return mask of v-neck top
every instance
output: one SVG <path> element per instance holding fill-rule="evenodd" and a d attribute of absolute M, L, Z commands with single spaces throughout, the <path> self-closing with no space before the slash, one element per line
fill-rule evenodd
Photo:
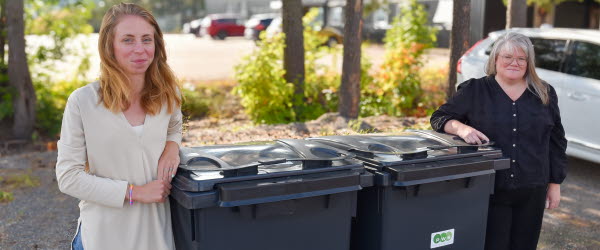
<path fill-rule="evenodd" d="M 513 101 L 504 91 L 492 75 L 477 79 L 471 79 L 461 84 L 456 94 L 445 104 L 432 114 L 431 119 L 432 128 L 439 132 L 444 132 L 444 126 L 449 120 L 454 119 L 473 127 L 486 135 L 496 146 L 501 148 L 504 156 L 510 157 L 510 168 L 496 172 L 496 189 L 510 189 L 543 186 L 549 183 L 562 183 L 566 175 L 567 158 L 565 152 L 567 143 L 559 112 L 557 96 L 553 87 L 549 85 L 549 105 L 544 105 L 539 97 L 527 88 L 520 97 Z"/>
<path fill-rule="evenodd" d="M 128 184 L 143 185 L 157 178 L 158 161 L 168 140 L 181 144 L 181 134 L 182 116 L 179 107 L 171 114 L 167 113 L 165 104 L 157 115 L 146 115 L 143 131 L 138 134 L 134 131 L 122 112 L 114 113 L 104 107 L 99 101 L 98 91 L 100 83 L 94 82 L 76 90 L 69 97 L 64 113 L 60 139 L 58 143 L 58 156 L 56 170 L 58 184 L 61 191 L 79 199 L 81 232 L 84 249 L 174 249 L 169 202 L 148 204 L 136 202 L 131 206 L 124 204 Z M 84 171 L 86 162 L 89 163 L 89 172 Z"/>
<path fill-rule="evenodd" d="M 143 130 L 144 125 L 143 124 L 141 125 L 135 126 L 131 126 L 131 127 L 134 131 L 138 137 L 141 137 Z"/>

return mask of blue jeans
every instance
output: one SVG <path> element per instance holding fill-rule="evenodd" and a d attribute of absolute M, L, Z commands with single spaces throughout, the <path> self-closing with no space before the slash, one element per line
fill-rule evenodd
<path fill-rule="evenodd" d="M 72 245 L 72 249 L 75 250 L 84 250 L 82 243 L 81 234 L 81 224 L 80 224 L 78 229 L 77 234 L 73 240 Z"/>

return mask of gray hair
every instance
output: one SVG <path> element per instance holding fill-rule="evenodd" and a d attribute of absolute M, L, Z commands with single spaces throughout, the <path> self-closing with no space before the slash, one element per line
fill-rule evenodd
<path fill-rule="evenodd" d="M 515 32 L 509 31 L 498 38 L 494 44 L 487 62 L 484 69 L 487 75 L 496 75 L 496 60 L 500 52 L 505 49 L 513 50 L 516 49 L 521 49 L 527 56 L 527 68 L 525 74 L 528 90 L 530 91 L 539 97 L 544 105 L 548 104 L 549 100 L 548 87 L 544 81 L 540 79 L 535 70 L 535 55 L 532 43 L 528 37 L 524 35 Z"/>

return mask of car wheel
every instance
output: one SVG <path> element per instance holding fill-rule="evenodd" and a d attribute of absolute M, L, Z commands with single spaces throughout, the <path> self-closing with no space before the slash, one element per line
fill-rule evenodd
<path fill-rule="evenodd" d="M 224 31 L 219 31 L 216 36 L 221 40 L 222 40 L 226 39 L 227 35 L 228 34 Z"/>

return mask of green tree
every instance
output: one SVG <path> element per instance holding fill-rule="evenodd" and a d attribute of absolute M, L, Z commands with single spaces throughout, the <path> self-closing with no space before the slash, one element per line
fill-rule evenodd
<path fill-rule="evenodd" d="M 83 60 L 79 67 L 78 72 L 85 73 L 89 68 L 89 63 L 88 56 L 82 53 L 81 48 L 71 48 L 65 45 L 73 39 L 77 39 L 79 35 L 84 35 L 93 32 L 92 26 L 88 24 L 94 4 L 92 0 L 78 0 L 70 1 L 66 4 L 61 4 L 61 0 L 48 0 L 44 1 L 36 0 L 28 0 L 26 4 L 26 28 L 25 30 L 27 35 L 36 35 L 40 37 L 49 39 L 51 42 L 42 44 L 29 54 L 29 64 L 36 67 L 37 71 L 33 72 L 35 79 L 44 78 L 43 80 L 48 80 L 49 75 L 60 71 L 54 67 L 54 61 L 61 60 L 67 55 L 75 55 L 80 56 Z M 88 45 L 83 44 L 85 49 Z M 91 46 L 95 47 L 95 43 Z"/>
<path fill-rule="evenodd" d="M 454 95 L 457 78 L 457 67 L 458 61 L 463 54 L 468 50 L 469 46 L 470 11 L 470 0 L 455 0 L 453 3 L 453 15 L 451 36 L 450 43 L 450 60 L 449 64 L 448 87 L 445 95 L 450 98 Z"/>
<path fill-rule="evenodd" d="M 13 97 L 14 114 L 12 132 L 14 138 L 21 139 L 30 139 L 32 133 L 35 120 L 35 110 L 36 98 L 31 79 L 25 53 L 25 38 L 23 14 L 24 10 L 24 4 L 23 0 L 12 0 L 4 3 L 3 9 L 6 8 L 7 18 L 7 28 L 9 53 L 8 66 L 8 78 L 10 86 L 15 90 L 16 96 Z"/>
<path fill-rule="evenodd" d="M 26 33 L 30 35 L 36 35 L 37 39 L 44 39 L 48 41 L 35 48 L 28 54 L 29 65 L 32 70 L 32 77 L 37 97 L 36 128 L 42 133 L 53 136 L 59 133 L 61 124 L 62 116 L 66 101 L 71 92 L 89 81 L 84 74 L 88 72 L 90 65 L 89 56 L 86 51 L 90 47 L 96 47 L 96 44 L 87 44 L 87 35 L 94 30 L 88 22 L 91 17 L 91 11 L 94 7 L 93 0 L 72 0 L 67 2 L 58 0 L 41 1 L 37 0 L 28 0 L 26 4 Z M 64 69 L 57 68 L 56 64 L 68 58 L 77 58 L 73 64 L 75 68 L 74 75 L 65 75 Z"/>
<path fill-rule="evenodd" d="M 402 9 L 400 14 L 394 20 L 391 29 L 387 31 L 384 39 L 386 51 L 384 61 L 376 75 L 374 84 L 366 94 L 362 101 L 361 109 L 361 116 L 374 114 L 405 115 L 412 115 L 422 113 L 419 109 L 423 92 L 420 85 L 420 81 L 418 73 L 423 63 L 421 58 L 425 50 L 434 46 L 436 39 L 436 29 L 427 25 L 427 14 L 423 6 L 415 0 L 410 0 Z"/>
<path fill-rule="evenodd" d="M 304 112 L 302 107 L 305 102 L 304 96 L 305 80 L 305 64 L 304 66 L 305 56 L 303 31 L 302 14 L 303 16 L 302 0 L 288 0 L 282 2 L 282 30 L 285 35 L 284 37 L 285 41 L 283 62 L 285 71 L 285 77 L 286 81 L 294 85 L 294 93 L 292 107 L 298 116 Z"/>
<path fill-rule="evenodd" d="M 1 84 L 5 76 L 0 64 L 0 122 L 14 121 L 13 137 L 28 139 L 32 138 L 33 128 L 49 129 L 52 135 L 58 131 L 66 98 L 74 88 L 80 85 L 85 73 L 89 68 L 89 56 L 81 53 L 82 49 L 74 49 L 67 45 L 72 39 L 76 39 L 78 35 L 90 33 L 92 29 L 87 22 L 90 17 L 90 11 L 94 6 L 92 0 L 75 0 L 70 1 L 48 0 L 44 1 L 38 0 L 13 1 L 0 0 L 0 10 L 6 12 L 8 32 L 8 53 L 16 56 L 9 56 L 8 68 L 13 68 L 12 74 L 17 76 L 10 77 L 11 87 L 7 88 Z M 72 80 L 58 84 L 52 76 L 63 72 L 55 66 L 55 62 L 63 60 L 67 55 L 81 58 L 81 62 L 77 64 L 77 73 Z M 32 40 L 41 41 L 38 46 L 26 46 L 25 35 L 35 35 Z M 0 42 L 5 37 L 0 24 Z"/>
<path fill-rule="evenodd" d="M 517 27 L 526 27 L 527 13 L 526 0 L 508 0 L 507 6 L 506 17 L 506 29 Z"/>
<path fill-rule="evenodd" d="M 315 119 L 326 112 L 334 112 L 337 108 L 337 92 L 340 82 L 340 77 L 335 69 L 322 63 L 322 59 L 326 56 L 336 57 L 340 49 L 323 46 L 327 38 L 319 35 L 310 25 L 319 13 L 314 9 L 306 14 L 303 19 L 304 28 L 303 30 L 305 58 L 304 63 L 306 71 L 305 78 L 304 93 L 301 97 L 305 102 L 301 103 L 301 113 L 297 113 L 293 108 L 294 96 L 294 84 L 285 80 L 285 70 L 283 66 L 285 39 L 285 33 L 280 33 L 272 37 L 267 37 L 263 34 L 256 50 L 242 59 L 241 63 L 237 65 L 235 77 L 238 83 L 234 91 L 241 99 L 241 103 L 246 112 L 255 123 L 264 123 L 268 124 L 285 123 Z M 362 70 L 363 77 L 370 66 L 363 60 L 364 66 Z"/>
<path fill-rule="evenodd" d="M 344 50 L 342 74 L 342 79 L 339 91 L 339 105 L 338 110 L 341 116 L 348 118 L 354 119 L 358 118 L 360 107 L 360 92 L 361 70 L 361 54 L 362 32 L 362 22 L 363 0 L 347 0 L 345 10 L 346 14 L 344 30 Z"/>

